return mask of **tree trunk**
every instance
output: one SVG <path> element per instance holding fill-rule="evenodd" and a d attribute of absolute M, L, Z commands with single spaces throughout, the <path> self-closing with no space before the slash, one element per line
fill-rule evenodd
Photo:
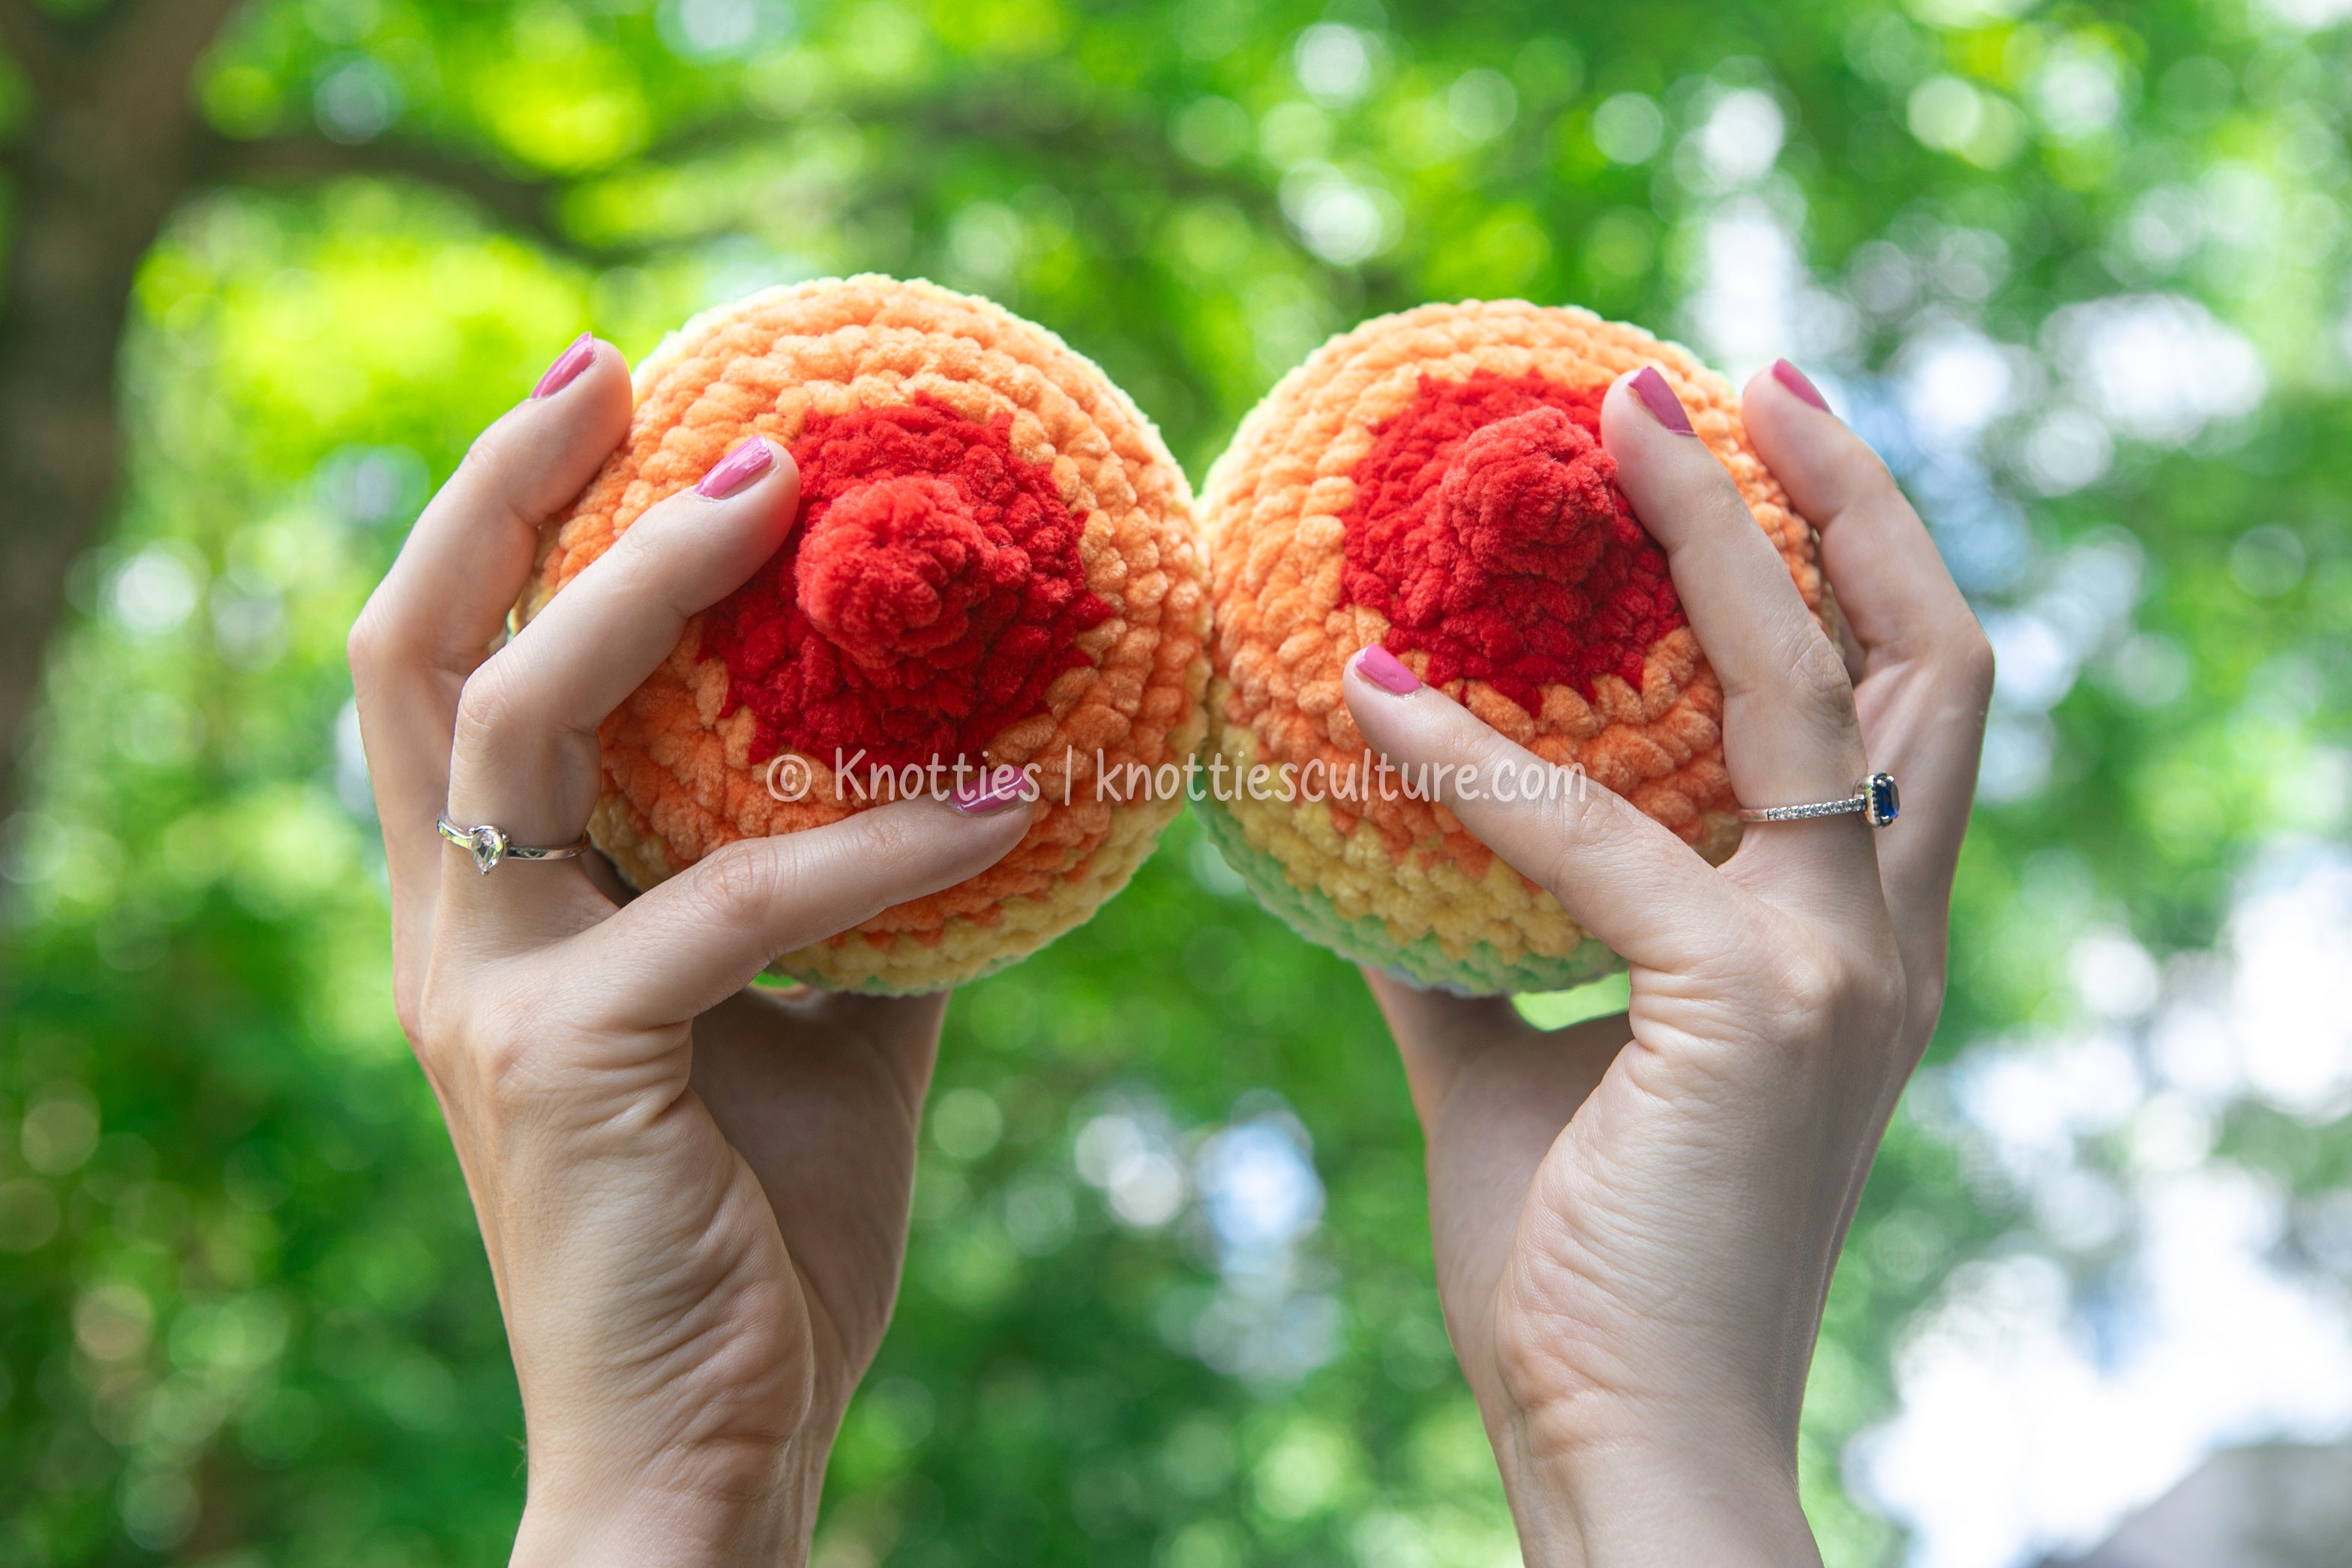
<path fill-rule="evenodd" d="M 122 455 L 115 371 L 138 265 L 188 186 L 201 128 L 190 99 L 191 69 L 236 0 L 149 0 L 116 5 L 91 25 L 73 26 L 33 10 L 26 0 L 0 0 L 6 43 L 32 85 L 34 103 L 7 159 L 12 172 L 8 253 L 0 282 L 0 818 L 9 808 L 23 728 L 38 697 L 44 649 L 58 622 L 71 564 L 98 537 L 118 491 Z"/>

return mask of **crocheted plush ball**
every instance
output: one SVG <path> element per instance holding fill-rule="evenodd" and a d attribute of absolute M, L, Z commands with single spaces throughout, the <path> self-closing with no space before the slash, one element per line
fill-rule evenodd
<path fill-rule="evenodd" d="M 1039 803 L 1034 825 L 1012 854 L 966 883 L 887 910 L 851 931 L 778 959 L 777 973 L 831 988 L 908 994 L 964 983 L 1026 956 L 1083 920 L 1128 882 L 1181 799 L 1097 799 L 1096 769 L 1185 762 L 1205 727 L 1205 580 L 1185 478 L 1149 420 L 1094 365 L 1051 333 L 990 303 L 923 283 L 863 277 L 780 287 L 699 317 L 663 343 L 635 371 L 635 413 L 626 441 L 542 542 L 539 571 L 518 612 L 527 620 L 656 502 L 696 484 L 739 440 L 758 433 L 790 449 L 801 471 L 800 509 L 783 545 L 742 589 L 691 621 L 671 656 L 601 727 L 604 787 L 590 827 L 596 845 L 642 890 L 736 839 L 815 828 L 911 792 L 945 792 L 982 767 L 1024 768 Z"/>
<path fill-rule="evenodd" d="M 1210 695 L 1212 760 L 1266 787 L 1225 790 L 1205 819 L 1222 852 L 1263 903 L 1312 941 L 1419 985 L 1475 995 L 1567 988 L 1622 967 L 1549 894 L 1495 857 L 1408 776 L 1381 775 L 1340 694 L 1344 664 L 1374 643 L 1545 761 L 1622 794 L 1717 864 L 1736 848 L 1739 829 L 1721 748 L 1722 694 L 1679 604 L 1663 553 L 1633 516 L 1597 436 L 1602 395 L 1619 373 L 1654 363 L 1682 399 L 1699 434 L 1727 466 L 1815 613 L 1832 615 L 1815 561 L 1815 538 L 1749 446 L 1731 388 L 1683 349 L 1579 309 L 1475 301 L 1423 308 L 1371 321 L 1328 342 L 1271 391 L 1212 470 L 1202 501 L 1215 622 Z M 1570 772 L 1539 781 L 1548 791 L 1575 787 Z"/>

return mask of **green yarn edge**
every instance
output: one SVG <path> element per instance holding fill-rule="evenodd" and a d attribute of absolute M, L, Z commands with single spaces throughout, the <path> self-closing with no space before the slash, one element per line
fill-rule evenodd
<path fill-rule="evenodd" d="M 951 991 L 994 976 L 1036 955 L 1068 933 L 1065 931 L 1047 937 L 1034 948 L 999 955 L 979 967 L 947 979 L 909 986 L 894 986 L 877 977 L 845 985 L 814 970 L 802 971 L 787 967 L 781 958 L 754 977 L 758 983 L 778 988 L 806 988 L 833 994 L 895 998 L 917 997 Z"/>
<path fill-rule="evenodd" d="M 1328 897 L 1294 883 L 1280 861 L 1249 844 L 1240 821 L 1220 804 L 1204 801 L 1197 813 L 1215 847 L 1261 905 L 1307 941 L 1418 988 L 1475 997 L 1559 991 L 1590 983 L 1625 967 L 1623 960 L 1597 940 L 1589 937 L 1567 956 L 1505 958 L 1490 943 L 1477 942 L 1465 957 L 1451 956 L 1433 933 L 1400 945 L 1379 917 L 1346 918 Z"/>

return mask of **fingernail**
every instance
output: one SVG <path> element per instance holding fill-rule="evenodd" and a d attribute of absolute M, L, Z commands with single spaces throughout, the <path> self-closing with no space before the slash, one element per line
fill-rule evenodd
<path fill-rule="evenodd" d="M 1646 365 L 1632 378 L 1630 384 L 1632 390 L 1658 422 L 1671 433 L 1694 437 L 1696 433 L 1679 399 L 1655 367 Z"/>
<path fill-rule="evenodd" d="M 709 471 L 697 487 L 698 494 L 709 499 L 721 499 L 732 496 L 770 470 L 774 465 L 774 454 L 763 439 L 752 435 L 733 447 L 720 463 Z"/>
<path fill-rule="evenodd" d="M 1006 766 L 982 768 L 976 776 L 959 784 L 950 796 L 952 809 L 966 816 L 988 816 L 1005 810 L 1021 800 L 1025 785 L 1024 771 Z"/>
<path fill-rule="evenodd" d="M 593 333 L 583 333 L 551 365 L 530 394 L 533 401 L 542 400 L 553 395 L 570 384 L 593 362 L 595 353 L 595 342 Z"/>
<path fill-rule="evenodd" d="M 1773 377 L 1789 391 L 1815 408 L 1827 413 L 1829 406 L 1821 392 L 1801 371 L 1786 359 L 1778 359 L 1770 367 Z"/>
<path fill-rule="evenodd" d="M 1376 644 L 1365 648 L 1357 657 L 1356 668 L 1365 678 L 1381 689 L 1397 695 L 1410 695 L 1423 686 L 1422 680 L 1383 646 Z"/>

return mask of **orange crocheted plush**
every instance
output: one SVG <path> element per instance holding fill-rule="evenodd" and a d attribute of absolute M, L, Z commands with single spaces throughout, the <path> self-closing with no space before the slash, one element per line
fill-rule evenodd
<path fill-rule="evenodd" d="M 1205 819 L 1222 851 L 1261 900 L 1311 940 L 1421 985 L 1479 995 L 1566 988 L 1622 966 L 1549 894 L 1495 858 L 1449 811 L 1392 776 L 1374 781 L 1365 743 L 1339 694 L 1345 663 L 1374 643 L 1546 761 L 1623 795 L 1718 864 L 1737 845 L 1739 829 L 1721 749 L 1722 691 L 1683 615 L 1662 553 L 1632 515 L 1598 440 L 1600 399 L 1619 373 L 1654 363 L 1682 400 L 1699 434 L 1727 467 L 1816 614 L 1832 614 L 1817 567 L 1814 537 L 1748 444 L 1732 389 L 1684 349 L 1578 309 L 1472 300 L 1377 319 L 1328 342 L 1272 390 L 1210 473 L 1202 503 L 1215 622 L 1210 695 L 1212 768 L 1272 769 L 1290 789 L 1224 792 Z"/>
<path fill-rule="evenodd" d="M 542 542 L 539 570 L 517 613 L 526 621 L 654 504 L 696 483 L 738 440 L 758 434 L 790 448 L 801 470 L 801 507 L 782 549 L 740 591 L 691 621 L 673 654 L 602 727 L 604 789 L 590 827 L 595 841 L 634 885 L 646 888 L 737 838 L 811 829 L 908 793 L 952 788 L 959 766 L 1024 768 L 1040 806 L 1023 843 L 989 872 L 778 960 L 778 973 L 829 988 L 898 994 L 945 988 L 1013 963 L 1082 921 L 1125 883 L 1182 801 L 1097 790 L 1097 771 L 1185 764 L 1202 736 L 1207 608 L 1187 482 L 1149 420 L 1092 364 L 1049 332 L 987 302 L 922 283 L 866 277 L 779 287 L 698 318 L 662 344 L 635 371 L 636 412 L 626 442 Z"/>

